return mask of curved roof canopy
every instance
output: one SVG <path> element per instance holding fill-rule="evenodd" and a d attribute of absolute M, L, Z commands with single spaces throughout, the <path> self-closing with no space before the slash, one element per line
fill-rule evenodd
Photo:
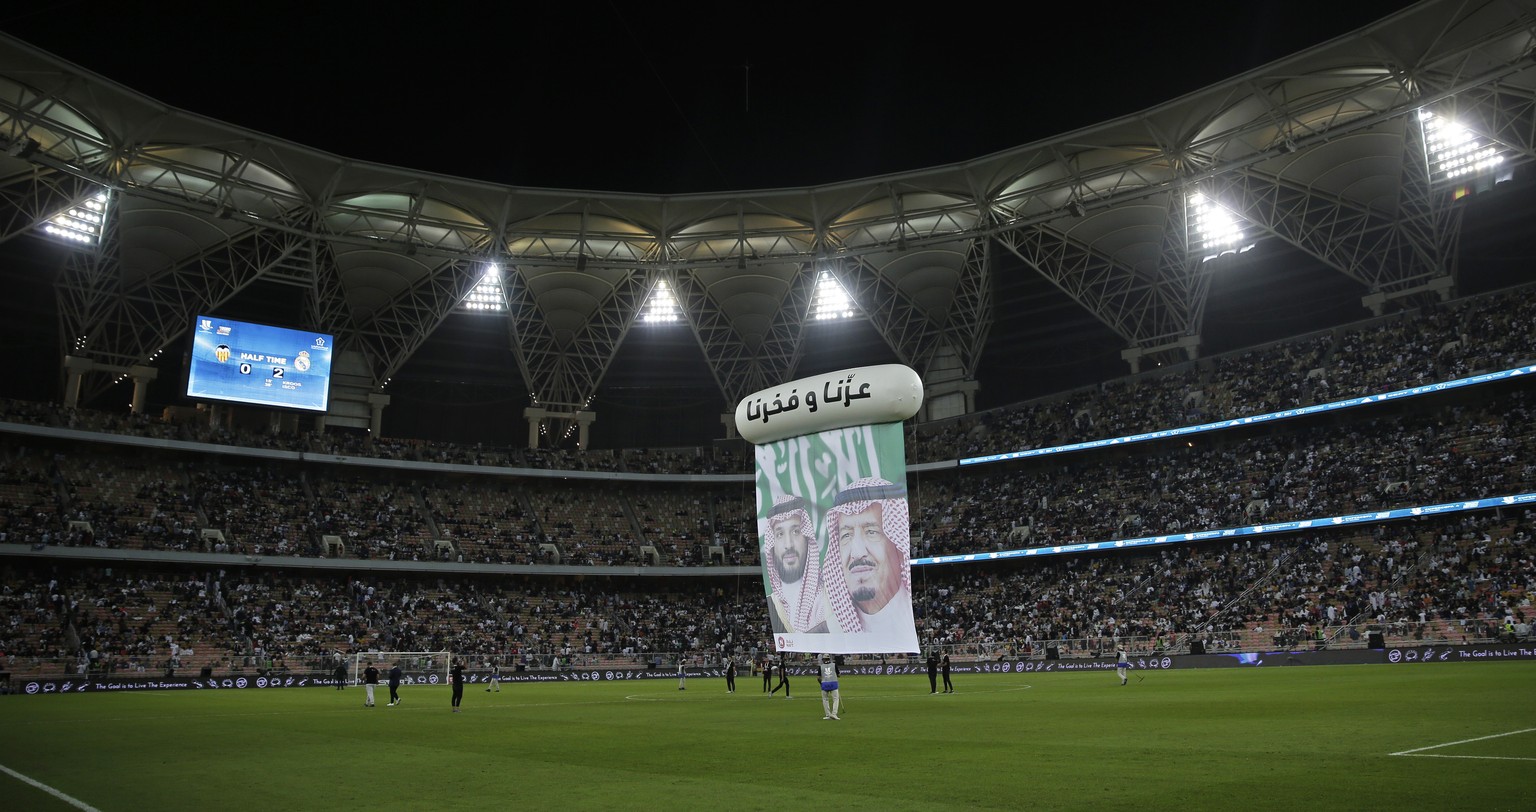
<path fill-rule="evenodd" d="M 1199 342 L 1213 256 L 1191 231 L 1190 196 L 1200 192 L 1254 239 L 1283 240 L 1386 298 L 1434 287 L 1455 274 L 1455 221 L 1443 215 L 1450 198 L 1426 158 L 1421 111 L 1460 121 L 1498 149 L 1510 166 L 1531 160 L 1536 69 L 1531 56 L 1536 15 L 1528 2 L 1426 1 L 1350 35 L 1144 111 L 963 163 L 816 187 L 664 196 L 511 187 L 346 159 L 171 108 L 12 39 L 0 37 L 1 239 L 34 232 L 40 222 L 106 188 L 112 197 L 102 247 L 77 254 L 58 284 L 64 328 L 74 354 L 121 366 L 143 363 L 184 331 L 194 313 L 215 311 L 258 281 L 292 285 L 304 300 L 303 325 L 335 333 L 358 360 L 359 387 L 379 390 L 495 267 L 501 306 L 470 312 L 505 320 L 522 383 L 540 404 L 589 403 L 657 281 L 669 283 L 727 405 L 749 392 L 796 376 L 815 283 L 826 273 L 846 290 L 897 358 L 935 379 L 972 380 L 998 314 L 992 300 L 1005 272 L 1044 278 L 1120 337 L 1130 359 L 1193 351 Z"/>

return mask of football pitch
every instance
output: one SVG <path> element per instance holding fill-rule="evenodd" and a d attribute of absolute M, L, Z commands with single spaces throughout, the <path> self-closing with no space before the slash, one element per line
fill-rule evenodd
<path fill-rule="evenodd" d="M 742 676 L 733 695 L 720 679 L 690 679 L 684 692 L 673 679 L 594 683 L 505 684 L 497 694 L 468 685 L 461 713 L 450 713 L 447 687 L 406 686 L 399 707 L 387 707 L 387 688 L 380 686 L 377 707 L 364 709 L 362 688 L 143 692 L 0 697 L 0 806 L 7 810 L 440 810 L 514 808 L 621 809 L 1074 809 L 1531 809 L 1536 803 L 1536 662 L 1150 671 L 1123 688 L 1110 673 L 957 675 L 954 695 L 929 695 L 927 677 L 845 676 L 842 720 L 827 722 L 812 678 L 793 678 L 794 699 L 764 695 L 759 677 Z"/>

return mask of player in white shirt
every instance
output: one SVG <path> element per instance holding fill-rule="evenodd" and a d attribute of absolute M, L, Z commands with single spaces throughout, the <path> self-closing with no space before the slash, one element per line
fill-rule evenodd
<path fill-rule="evenodd" d="M 1129 665 L 1127 653 L 1124 647 L 1121 646 L 1116 649 L 1116 670 L 1122 686 L 1127 684 L 1127 676 Z"/>
<path fill-rule="evenodd" d="M 824 720 L 839 720 L 840 697 L 837 666 L 832 655 L 823 653 L 819 660 L 821 693 L 824 710 Z"/>

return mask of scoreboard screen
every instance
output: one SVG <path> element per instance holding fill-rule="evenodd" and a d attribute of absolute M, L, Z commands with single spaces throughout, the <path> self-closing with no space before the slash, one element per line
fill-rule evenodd
<path fill-rule="evenodd" d="M 203 315 L 198 315 L 195 322 L 186 391 L 187 397 L 322 412 L 327 411 L 334 337 L 324 333 L 296 330 Z"/>

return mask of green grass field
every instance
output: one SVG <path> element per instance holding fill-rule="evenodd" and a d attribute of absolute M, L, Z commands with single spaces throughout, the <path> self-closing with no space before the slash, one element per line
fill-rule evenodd
<path fill-rule="evenodd" d="M 845 677 L 843 721 L 825 721 L 811 678 L 795 679 L 795 700 L 764 697 L 759 678 L 742 677 L 735 695 L 725 693 L 722 680 L 691 679 L 685 693 L 670 679 L 600 684 L 505 685 L 499 694 L 469 686 L 462 713 L 452 714 L 445 687 L 406 687 L 400 707 L 363 707 L 361 688 L 159 692 L 0 697 L 0 765 L 100 810 L 443 810 L 504 808 L 633 809 L 934 809 L 938 808 L 1157 809 L 1533 809 L 1536 797 L 1530 777 L 1536 758 L 1536 662 L 1466 665 L 1311 667 L 1150 672 L 1123 688 L 1107 673 L 958 676 L 956 694 L 931 696 L 922 677 Z M 79 808 L 0 771 L 0 807 L 12 812 Z"/>

